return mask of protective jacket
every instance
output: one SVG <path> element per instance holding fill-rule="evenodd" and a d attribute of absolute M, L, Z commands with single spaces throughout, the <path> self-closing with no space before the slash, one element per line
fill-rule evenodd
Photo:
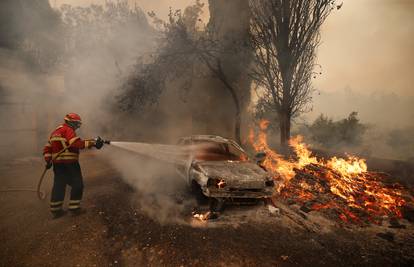
<path fill-rule="evenodd" d="M 83 140 L 79 137 L 76 136 L 75 130 L 65 123 L 55 129 L 50 136 L 48 143 L 44 146 L 43 154 L 46 161 L 52 160 L 54 164 L 55 163 L 70 163 L 77 162 L 79 158 L 79 150 L 92 147 L 94 144 L 94 140 Z"/>

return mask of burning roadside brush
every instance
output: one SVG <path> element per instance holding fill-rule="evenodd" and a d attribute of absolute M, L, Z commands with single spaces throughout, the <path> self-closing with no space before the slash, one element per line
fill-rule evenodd
<path fill-rule="evenodd" d="M 281 180 L 277 189 L 278 194 L 275 198 L 281 198 L 291 204 L 301 205 L 301 210 L 305 212 L 316 211 L 322 212 L 325 216 L 338 219 L 343 222 L 349 222 L 359 224 L 380 224 L 387 219 L 393 222 L 401 218 L 411 219 L 406 214 L 413 212 L 413 197 L 402 185 L 388 182 L 390 177 L 386 174 L 368 171 L 365 160 L 352 156 L 345 159 L 333 157 L 327 160 L 316 158 L 302 141 L 302 137 L 298 136 L 288 142 L 297 156 L 293 159 L 286 159 L 268 146 L 266 132 L 268 121 L 262 121 L 257 136 L 251 128 L 250 135 L 250 143 L 257 152 L 265 152 L 266 156 L 261 164 L 277 180 Z"/>

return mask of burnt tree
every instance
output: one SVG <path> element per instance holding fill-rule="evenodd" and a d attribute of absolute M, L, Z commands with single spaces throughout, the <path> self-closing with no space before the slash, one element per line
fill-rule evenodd
<path fill-rule="evenodd" d="M 122 87 L 121 94 L 117 98 L 120 109 L 127 112 L 138 111 L 142 114 L 143 110 L 157 103 L 180 101 L 180 110 L 173 112 L 182 120 L 189 119 L 192 134 L 216 134 L 236 139 L 241 144 L 243 117 L 247 112 L 247 107 L 250 102 L 250 88 L 251 80 L 248 76 L 248 67 L 252 60 L 251 46 L 248 45 L 249 39 L 249 11 L 248 2 L 241 0 L 227 2 L 216 0 L 209 0 L 210 20 L 206 26 L 200 18 L 204 4 L 199 1 L 181 11 L 171 9 L 167 21 L 163 21 L 153 12 L 149 13 L 156 31 L 156 43 L 153 53 L 149 56 L 143 56 L 134 67 L 134 72 Z M 170 94 L 168 101 L 164 99 Z"/>
<path fill-rule="evenodd" d="M 248 119 L 248 113 L 247 108 L 250 103 L 250 95 L 251 79 L 248 74 L 248 70 L 251 63 L 253 54 L 249 42 L 250 13 L 249 8 L 248 1 L 242 0 L 223 1 L 219 0 L 209 0 L 210 19 L 208 23 L 208 29 L 211 37 L 219 42 L 221 48 L 217 55 L 219 59 L 212 72 L 211 78 L 207 82 L 210 88 L 209 97 L 210 101 L 205 103 L 206 108 L 213 109 L 216 111 L 213 117 L 206 119 L 210 126 L 207 130 L 211 133 L 220 130 L 216 134 L 234 136 L 239 143 L 245 133 L 245 126 Z"/>
<path fill-rule="evenodd" d="M 311 99 L 312 87 L 311 80 L 314 75 L 315 57 L 315 51 L 320 42 L 320 27 L 330 13 L 335 7 L 335 0 L 249 0 L 252 15 L 251 22 L 251 43 L 255 52 L 255 66 L 252 72 L 252 77 L 255 83 L 264 91 L 262 96 L 268 105 L 275 109 L 278 115 L 280 128 L 280 141 L 282 145 L 286 144 L 290 137 L 291 119 L 296 116 L 308 110 Z"/>
<path fill-rule="evenodd" d="M 199 18 L 203 5 L 200 1 L 196 1 L 195 5 L 188 7 L 182 12 L 178 10 L 170 12 L 168 21 L 164 22 L 153 14 L 149 14 L 154 18 L 154 22 L 159 24 L 161 29 L 160 48 L 156 58 L 160 65 L 169 66 L 166 72 L 168 80 L 181 82 L 183 90 L 189 90 L 193 94 L 190 98 L 194 104 L 192 108 L 194 116 L 193 121 L 200 122 L 203 126 L 196 130 L 202 133 L 216 134 L 234 138 L 241 144 L 241 134 L 242 114 L 247 106 L 246 95 L 249 96 L 250 80 L 240 78 L 248 75 L 242 75 L 246 70 L 251 57 L 249 52 L 250 46 L 246 45 L 248 40 L 248 21 L 244 28 L 245 32 L 245 37 L 239 38 L 239 33 L 235 36 L 225 36 L 229 29 L 228 24 L 221 20 L 222 16 L 217 14 L 218 5 L 211 2 L 213 9 L 212 17 L 206 28 L 198 25 Z M 233 23 L 236 24 L 237 18 Z"/>

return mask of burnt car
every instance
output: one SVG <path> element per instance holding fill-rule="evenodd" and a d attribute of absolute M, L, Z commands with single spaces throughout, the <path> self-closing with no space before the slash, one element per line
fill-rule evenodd
<path fill-rule="evenodd" d="M 272 196 L 274 192 L 274 181 L 269 174 L 254 161 L 250 159 L 242 147 L 232 140 L 218 136 L 210 135 L 196 135 L 182 138 L 178 141 L 178 145 L 189 152 L 188 164 L 181 165 L 177 167 L 178 172 L 188 183 L 200 202 L 206 198 L 210 200 L 210 208 L 217 211 L 221 210 L 225 202 L 231 201 L 244 202 L 255 202 L 266 199 Z"/>

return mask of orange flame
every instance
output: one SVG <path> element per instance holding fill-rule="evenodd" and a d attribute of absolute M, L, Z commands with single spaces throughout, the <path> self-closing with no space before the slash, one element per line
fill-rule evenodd
<path fill-rule="evenodd" d="M 330 202 L 323 204 L 317 203 L 312 206 L 312 209 L 317 210 L 331 208 L 335 208 L 340 210 L 339 218 L 344 221 L 360 222 L 358 218 L 350 209 L 362 211 L 372 216 L 392 216 L 401 217 L 400 207 L 407 203 L 402 197 L 402 191 L 398 188 L 393 188 L 385 187 L 380 180 L 381 177 L 373 173 L 368 172 L 366 161 L 354 156 L 350 156 L 346 159 L 342 158 L 333 157 L 328 160 L 318 159 L 312 154 L 308 147 L 303 141 L 303 137 L 297 136 L 291 139 L 289 143 L 296 155 L 296 160 L 288 160 L 270 148 L 267 142 L 267 136 L 266 131 L 270 121 L 262 120 L 259 124 L 259 131 L 256 138 L 254 130 L 250 128 L 249 140 L 253 147 L 258 152 L 265 152 L 266 156 L 260 163 L 265 169 L 273 175 L 274 179 L 283 181 L 277 189 L 280 194 L 283 188 L 281 196 L 288 198 L 294 198 L 300 202 L 305 202 L 311 200 L 316 200 L 319 193 L 324 192 L 324 188 L 318 183 L 311 185 L 303 181 L 293 184 L 290 182 L 296 175 L 297 170 L 317 178 L 325 181 L 328 186 L 328 191 L 347 205 L 348 208 L 343 208 L 338 204 Z M 316 166 L 313 168 L 306 167 L 310 165 Z"/>
<path fill-rule="evenodd" d="M 298 158 L 296 165 L 297 168 L 302 168 L 307 165 L 312 164 L 317 164 L 318 162 L 317 158 L 311 156 L 311 152 L 308 150 L 308 146 L 301 141 L 303 141 L 303 137 L 299 135 L 289 140 L 289 144 L 294 150 Z"/>
<path fill-rule="evenodd" d="M 282 178 L 285 182 L 289 180 L 295 176 L 294 168 L 294 164 L 284 159 L 281 155 L 277 153 L 273 150 L 269 148 L 267 141 L 267 136 L 265 132 L 269 124 L 269 121 L 263 120 L 259 123 L 260 131 L 255 141 L 255 135 L 253 129 L 250 129 L 249 139 L 254 149 L 258 152 L 263 152 L 266 154 L 265 158 L 261 163 L 262 166 L 271 173 L 275 175 L 274 179 L 278 179 Z"/>

